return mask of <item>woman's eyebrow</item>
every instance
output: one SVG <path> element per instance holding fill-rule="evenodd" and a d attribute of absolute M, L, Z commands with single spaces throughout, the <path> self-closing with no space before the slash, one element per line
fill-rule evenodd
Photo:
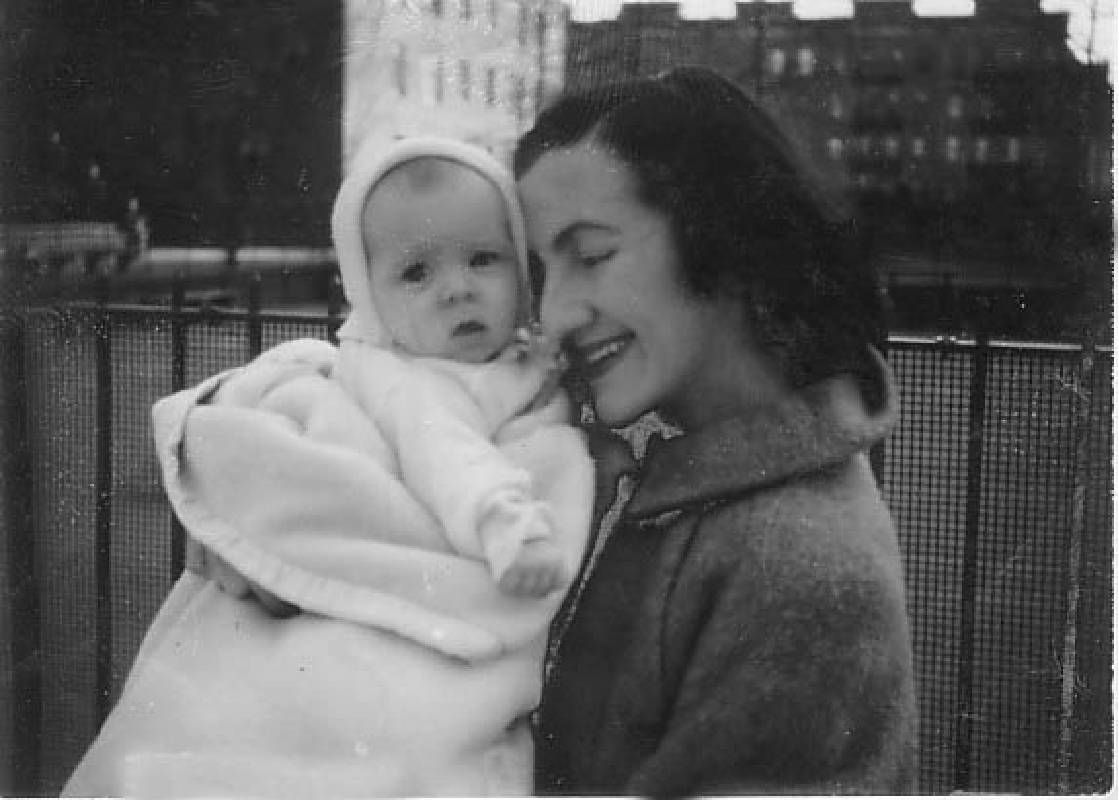
<path fill-rule="evenodd" d="M 598 232 L 617 233 L 617 229 L 613 226 L 598 222 L 586 220 L 578 220 L 571 223 L 561 230 L 554 238 L 554 242 L 557 249 L 562 249 L 570 245 L 575 236 L 581 233 L 588 232 Z"/>

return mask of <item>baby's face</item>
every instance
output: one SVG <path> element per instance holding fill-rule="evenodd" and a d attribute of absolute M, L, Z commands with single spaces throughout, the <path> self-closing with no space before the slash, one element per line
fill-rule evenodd
<path fill-rule="evenodd" d="M 454 166 L 434 184 L 417 190 L 392 175 L 374 187 L 363 211 L 363 228 L 375 308 L 395 344 L 413 355 L 444 358 L 469 363 L 487 362 L 513 339 L 518 320 L 519 284 L 515 248 L 508 230 L 505 207 L 495 186 L 470 168 Z"/>

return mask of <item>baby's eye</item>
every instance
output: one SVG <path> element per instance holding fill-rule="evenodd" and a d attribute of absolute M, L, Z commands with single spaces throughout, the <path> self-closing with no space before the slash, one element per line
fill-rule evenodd
<path fill-rule="evenodd" d="M 419 261 L 408 264 L 401 272 L 400 275 L 401 280 L 406 283 L 421 283 L 428 277 L 428 268 L 425 262 Z"/>
<path fill-rule="evenodd" d="M 472 267 L 484 267 L 492 265 L 500 259 L 500 254 L 495 251 L 476 251 L 470 256 L 469 265 Z"/>

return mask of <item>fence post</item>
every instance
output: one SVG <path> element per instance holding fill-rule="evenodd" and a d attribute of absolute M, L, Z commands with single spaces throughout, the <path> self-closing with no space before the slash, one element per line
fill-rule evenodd
<path fill-rule="evenodd" d="M 39 588 L 36 572 L 32 468 L 27 409 L 26 332 L 31 316 L 17 312 L 9 318 L 0 318 L 0 414 L 0 529 L 3 533 L 8 593 L 5 627 L 10 630 L 9 653 L 11 673 L 3 678 L 6 716 L 0 723 L 0 753 L 4 753 L 4 763 L 0 767 L 0 796 L 31 796 L 39 793 L 42 703 Z"/>
<path fill-rule="evenodd" d="M 960 332 L 962 317 L 960 306 L 959 290 L 950 273 L 944 272 L 941 277 L 941 282 L 938 295 L 939 324 L 946 334 L 950 335 Z"/>
<path fill-rule="evenodd" d="M 171 385 L 172 391 L 178 391 L 185 387 L 185 321 L 183 311 L 185 296 L 184 278 L 181 272 L 177 272 L 172 283 L 171 302 Z"/>
<path fill-rule="evenodd" d="M 254 270 L 249 279 L 247 295 L 248 319 L 248 359 L 251 360 L 261 353 L 262 349 L 261 291 L 262 278 L 260 270 Z"/>
<path fill-rule="evenodd" d="M 185 319 L 183 309 L 185 293 L 184 282 L 182 272 L 177 272 L 172 286 L 171 301 L 171 388 L 174 393 L 185 387 Z M 171 540 L 170 545 L 170 573 L 173 581 L 177 579 L 183 570 L 185 561 L 185 532 L 181 522 L 172 509 L 170 515 Z"/>
<path fill-rule="evenodd" d="M 343 294 L 339 271 L 333 270 L 328 281 L 327 298 L 327 310 L 328 318 L 327 331 L 329 341 L 333 344 L 338 344 L 337 331 L 341 324 L 341 310 Z"/>
<path fill-rule="evenodd" d="M 103 294 L 98 305 L 93 327 L 95 338 L 95 379 L 96 383 L 95 406 L 96 421 L 95 464 L 95 521 L 94 544 L 96 603 L 95 626 L 96 656 L 95 680 L 98 720 L 104 720 L 111 707 L 112 675 L 112 605 L 111 601 L 112 575 L 111 550 L 113 479 L 112 468 L 113 443 L 112 432 L 112 386 L 111 321 Z"/>
<path fill-rule="evenodd" d="M 870 448 L 868 456 L 872 472 L 880 489 L 884 488 L 885 470 L 885 440 L 880 440 Z M 884 328 L 879 332 L 875 346 L 883 359 L 889 362 L 889 337 L 888 330 Z"/>
<path fill-rule="evenodd" d="M 976 339 L 971 375 L 967 456 L 967 493 L 965 515 L 965 537 L 961 581 L 961 599 L 959 629 L 959 654 L 957 666 L 958 720 L 955 763 L 956 773 L 955 790 L 969 790 L 971 786 L 971 753 L 974 713 L 973 687 L 974 681 L 974 647 L 978 560 L 978 546 L 983 470 L 983 453 L 986 399 L 986 387 L 990 347 L 987 335 L 980 333 Z"/>
<path fill-rule="evenodd" d="M 1087 490 L 1091 468 L 1091 412 L 1095 359 L 1095 344 L 1090 334 L 1082 348 L 1073 398 L 1077 434 L 1071 503 L 1070 537 L 1067 570 L 1066 603 L 1061 671 L 1061 712 L 1058 754 L 1058 793 L 1069 794 L 1072 790 L 1072 775 L 1073 745 L 1078 664 L 1077 659 L 1079 608 L 1081 589 L 1081 574 L 1087 510 L 1086 506 Z"/>

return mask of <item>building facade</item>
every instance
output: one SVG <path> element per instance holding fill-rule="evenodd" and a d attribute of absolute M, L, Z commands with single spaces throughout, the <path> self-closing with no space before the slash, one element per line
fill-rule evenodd
<path fill-rule="evenodd" d="M 361 142 L 371 138 L 388 140 L 416 134 L 440 134 L 475 142 L 504 160 L 510 156 L 517 136 L 529 126 L 539 107 L 564 86 L 567 7 L 555 0 L 346 0 L 343 29 L 343 159 L 347 162 Z"/>
<path fill-rule="evenodd" d="M 1039 0 L 977 0 L 974 14 L 928 18 L 916 15 L 909 0 L 854 0 L 854 13 L 847 18 L 799 19 L 790 2 L 738 2 L 734 19 L 684 20 L 673 3 L 625 4 L 616 20 L 569 25 L 567 81 L 579 87 L 617 76 L 650 75 L 676 64 L 704 64 L 722 71 L 771 109 L 815 165 L 900 239 L 912 240 L 911 218 L 934 222 L 940 246 L 969 238 L 1022 241 L 1021 215 L 1051 217 L 1055 205 L 1072 212 L 1110 204 L 1111 191 L 1111 94 L 1105 67 L 1078 63 L 1066 45 L 1068 14 L 1042 12 Z M 944 224 L 953 227 L 952 237 L 945 236 Z"/>

